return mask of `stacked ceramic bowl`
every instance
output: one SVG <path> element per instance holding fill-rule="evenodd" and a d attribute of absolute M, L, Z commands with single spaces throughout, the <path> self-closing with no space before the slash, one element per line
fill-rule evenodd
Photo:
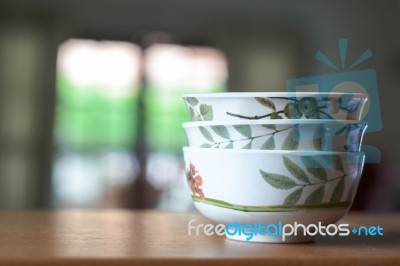
<path fill-rule="evenodd" d="M 320 223 L 324 225 L 336 223 L 350 208 L 355 194 L 364 164 L 364 155 L 360 150 L 362 140 L 367 124 L 360 122 L 367 98 L 364 94 L 344 93 L 238 93 L 192 94 L 183 96 L 192 121 L 183 125 L 190 146 L 183 148 L 186 171 L 186 178 L 196 207 L 203 215 L 217 223 L 226 224 L 290 224 L 299 223 L 307 226 Z M 251 238 L 252 241 L 271 242 L 283 242 L 281 235 L 263 235 L 259 234 Z M 305 232 L 286 237 L 285 242 L 301 242 L 310 240 L 313 236 Z M 248 236 L 239 233 L 226 236 L 240 240 L 248 240 Z"/>

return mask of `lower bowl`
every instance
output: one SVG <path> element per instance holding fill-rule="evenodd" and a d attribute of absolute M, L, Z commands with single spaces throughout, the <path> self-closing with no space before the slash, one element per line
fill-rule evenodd
<path fill-rule="evenodd" d="M 344 216 L 350 207 L 354 198 L 362 171 L 365 157 L 362 152 L 315 152 L 246 150 L 234 150 L 195 148 L 183 148 L 186 171 L 186 177 L 194 203 L 199 212 L 214 222 L 226 225 L 226 236 L 233 239 L 266 242 L 302 242 L 312 240 L 315 235 L 314 230 L 317 225 L 325 226 L 336 223 Z M 255 234 L 249 240 L 249 236 L 257 224 L 277 229 L 271 232 Z M 282 228 L 289 228 L 301 224 L 297 234 L 283 236 Z"/>

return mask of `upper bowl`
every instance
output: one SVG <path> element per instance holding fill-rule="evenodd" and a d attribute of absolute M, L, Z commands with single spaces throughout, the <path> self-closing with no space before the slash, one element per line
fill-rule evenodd
<path fill-rule="evenodd" d="M 358 121 L 362 119 L 362 112 L 365 104 L 368 99 L 367 95 L 358 93 L 330 93 L 308 92 L 274 92 L 266 93 L 220 93 L 198 94 L 186 94 L 182 96 L 190 113 L 191 121 L 235 120 L 240 119 L 254 120 L 265 119 L 323 119 L 346 120 L 356 120 Z"/>

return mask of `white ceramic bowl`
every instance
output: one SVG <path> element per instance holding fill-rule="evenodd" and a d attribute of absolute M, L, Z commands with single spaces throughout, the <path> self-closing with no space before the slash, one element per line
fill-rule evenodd
<path fill-rule="evenodd" d="M 323 120 L 312 119 L 308 120 L 286 120 L 240 121 L 227 121 L 223 122 L 213 121 L 205 121 L 184 123 L 183 127 L 186 133 L 190 147 L 216 148 L 225 149 L 250 149 L 273 150 L 290 150 L 345 151 L 360 151 L 363 135 L 367 127 L 366 123 L 353 121 Z"/>
<path fill-rule="evenodd" d="M 187 94 L 182 96 L 190 113 L 192 121 L 204 121 L 242 119 L 252 120 L 267 119 L 325 119 L 348 120 L 361 120 L 362 116 L 362 111 L 367 100 L 367 95 L 358 93 L 340 93 L 296 92 L 274 92 L 266 93 L 220 93 L 198 94 Z"/>
<path fill-rule="evenodd" d="M 300 223 L 306 226 L 320 223 L 326 225 L 335 223 L 344 216 L 352 204 L 362 171 L 365 157 L 364 153 L 277 151 L 211 149 L 187 147 L 183 148 L 186 171 L 186 177 L 196 208 L 205 216 L 215 222 L 227 225 L 236 222 L 243 224 L 255 224 L 261 221 L 264 224 L 274 223 L 291 224 Z M 276 242 L 282 242 L 282 238 L 278 236 L 258 236 L 251 241 Z M 285 238 L 287 242 L 296 242 L 309 241 L 311 237 L 301 236 Z M 239 236 L 227 236 L 235 239 L 244 240 Z"/>

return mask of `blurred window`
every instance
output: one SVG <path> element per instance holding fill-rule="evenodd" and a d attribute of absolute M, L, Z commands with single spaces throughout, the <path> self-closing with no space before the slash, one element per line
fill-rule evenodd
<path fill-rule="evenodd" d="M 137 123 L 137 102 L 139 88 L 141 51 L 139 47 L 133 44 L 124 42 L 99 41 L 71 39 L 67 41 L 59 48 L 57 70 L 57 98 L 54 133 L 56 148 L 56 152 L 53 167 L 53 180 L 54 204 L 59 207 L 66 206 L 105 206 L 116 200 L 112 195 L 118 187 L 130 184 L 134 180 L 139 169 L 133 150 L 136 141 Z"/>
<path fill-rule="evenodd" d="M 146 181 L 163 195 L 158 207 L 183 210 L 190 205 L 190 200 L 183 182 L 183 161 L 181 155 L 181 149 L 187 141 L 181 124 L 189 119 L 181 94 L 191 92 L 217 92 L 226 90 L 227 68 L 225 58 L 221 52 L 211 47 L 196 47 L 167 44 L 154 44 L 143 50 L 135 44 L 123 42 L 72 39 L 61 45 L 58 54 L 57 77 L 57 96 L 54 134 L 56 150 L 53 166 L 53 198 L 55 207 L 92 207 L 119 206 L 121 193 L 125 188 L 134 184 L 141 167 L 146 167 Z M 141 130 L 144 134 L 145 139 L 146 165 L 139 164 L 135 150 L 139 141 L 138 134 Z M 139 107 L 139 97 L 143 97 L 143 108 Z M 181 199 L 187 194 L 187 201 Z"/>

